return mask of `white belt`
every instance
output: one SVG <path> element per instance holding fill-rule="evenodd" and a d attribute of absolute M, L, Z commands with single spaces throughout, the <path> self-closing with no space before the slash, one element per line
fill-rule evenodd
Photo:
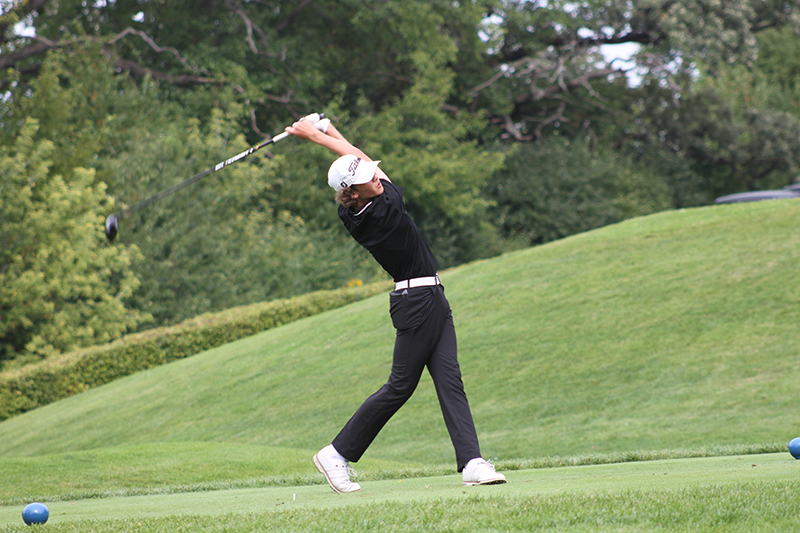
<path fill-rule="evenodd" d="M 441 284 L 438 275 L 433 276 L 414 278 L 400 281 L 396 282 L 396 290 L 406 289 L 419 287 L 434 286 Z"/>

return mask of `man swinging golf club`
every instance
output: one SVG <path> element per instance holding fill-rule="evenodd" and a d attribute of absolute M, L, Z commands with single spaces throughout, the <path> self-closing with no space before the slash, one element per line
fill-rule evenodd
<path fill-rule="evenodd" d="M 306 121 L 300 121 L 285 129 L 292 135 L 315 142 L 339 156 L 328 170 L 328 184 L 335 190 L 339 216 L 355 240 L 369 251 L 378 262 L 394 279 L 397 287 L 390 294 L 390 315 L 397 332 L 390 375 L 387 383 L 364 402 L 332 442 L 312 457 L 316 466 L 336 493 L 358 492 L 362 487 L 350 479 L 350 462 L 357 462 L 386 423 L 411 396 L 419 382 L 423 369 L 427 367 L 434 383 L 448 432 L 455 450 L 458 471 L 462 473 L 464 485 L 505 484 L 505 476 L 497 472 L 492 464 L 481 457 L 477 435 L 462 381 L 457 356 L 456 336 L 450 307 L 439 279 L 433 254 L 405 209 L 402 189 L 393 184 L 376 162 L 350 143 L 331 124 L 323 131 Z"/>

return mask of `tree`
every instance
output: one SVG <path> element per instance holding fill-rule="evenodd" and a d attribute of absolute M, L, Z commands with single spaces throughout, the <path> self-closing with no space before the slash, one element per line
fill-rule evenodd
<path fill-rule="evenodd" d="M 640 46 L 637 59 L 646 76 L 671 87 L 675 93 L 685 89 L 673 83 L 676 69 L 692 69 L 699 60 L 709 68 L 728 63 L 752 63 L 757 54 L 756 36 L 764 30 L 786 26 L 800 31 L 800 5 L 782 0 L 647 0 L 624 2 L 605 0 L 532 2 L 525 0 L 482 0 L 478 2 L 378 2 L 291 0 L 266 4 L 239 0 L 148 2 L 93 2 L 37 0 L 10 2 L 0 20 L 0 68 L 13 67 L 29 76 L 40 68 L 44 51 L 65 50 L 87 40 L 99 44 L 113 58 L 116 69 L 169 84 L 174 99 L 191 94 L 191 105 L 198 105 L 197 96 L 223 86 L 234 88 L 249 109 L 253 131 L 263 132 L 282 123 L 265 117 L 283 119 L 287 111 L 295 117 L 325 98 L 335 84 L 345 85 L 345 106 L 351 110 L 359 97 L 366 97 L 374 111 L 388 105 L 408 88 L 414 67 L 413 54 L 425 45 L 429 51 L 445 41 L 457 44 L 458 56 L 449 60 L 458 79 L 446 105 L 474 111 L 482 108 L 510 140 L 531 141 L 554 129 L 578 131 L 602 108 L 607 78 L 623 79 L 624 69 L 608 62 L 598 52 L 600 46 L 629 43 Z M 12 24 L 24 20 L 37 29 L 34 37 L 15 36 Z M 436 25 L 439 38 L 428 30 Z"/>
<path fill-rule="evenodd" d="M 496 216 L 503 235 L 507 238 L 519 241 L 521 246 L 541 244 L 617 222 L 629 218 L 668 209 L 672 202 L 665 183 L 647 169 L 636 165 L 624 157 L 605 150 L 595 150 L 585 141 L 572 141 L 554 136 L 537 143 L 524 145 L 508 158 L 506 170 L 492 179 L 487 189 L 497 203 Z"/>
<path fill-rule="evenodd" d="M 758 37 L 759 55 L 753 66 L 756 73 L 751 82 L 756 90 L 749 90 L 748 85 L 743 85 L 744 90 L 740 91 L 740 98 L 750 99 L 756 98 L 760 107 L 768 107 L 790 113 L 800 119 L 800 37 L 787 27 L 760 33 Z"/>
<path fill-rule="evenodd" d="M 80 347 L 107 342 L 148 319 L 147 315 L 127 308 L 125 302 L 137 288 L 139 282 L 129 267 L 138 254 L 135 247 L 109 247 L 97 230 L 103 219 L 101 212 L 107 203 L 104 185 L 95 186 L 93 171 L 77 168 L 69 182 L 51 172 L 52 142 L 33 142 L 38 123 L 28 119 L 11 146 L 0 146 L 0 344 L 0 362 L 23 356 L 16 362 L 24 362 Z"/>
<path fill-rule="evenodd" d="M 759 33 L 759 56 L 750 64 L 719 65 L 712 69 L 701 69 L 690 79 L 678 81 L 685 89 L 677 99 L 672 89 L 649 82 L 631 92 L 631 108 L 635 110 L 635 120 L 628 122 L 614 134 L 621 151 L 632 154 L 641 164 L 660 171 L 673 189 L 675 206 L 684 207 L 709 204 L 719 195 L 762 189 L 780 188 L 795 181 L 800 171 L 800 108 L 797 104 L 797 64 L 792 65 L 792 50 L 800 48 L 800 38 L 784 27 Z"/>
<path fill-rule="evenodd" d="M 769 28 L 789 26 L 800 32 L 800 4 L 780 0 L 650 0 L 623 2 L 605 0 L 529 2 L 525 0 L 505 0 L 490 4 L 483 30 L 488 39 L 484 71 L 459 69 L 464 104 L 476 109 L 486 109 L 494 122 L 503 129 L 505 138 L 520 141 L 535 141 L 556 130 L 567 136 L 582 135 L 615 96 L 608 94 L 607 79 L 623 80 L 624 69 L 607 62 L 599 52 L 599 46 L 629 43 L 638 45 L 639 51 L 635 56 L 644 78 L 669 89 L 675 98 L 680 96 L 692 79 L 678 76 L 681 71 L 694 70 L 695 62 L 702 61 L 707 69 L 733 62 L 751 63 L 757 55 L 755 35 Z M 602 128 L 602 120 L 594 128 L 595 133 Z"/>

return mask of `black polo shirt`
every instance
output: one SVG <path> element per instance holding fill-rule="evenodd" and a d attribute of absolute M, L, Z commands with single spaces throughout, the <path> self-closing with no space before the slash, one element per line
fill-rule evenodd
<path fill-rule="evenodd" d="M 381 180 L 384 190 L 383 194 L 376 197 L 358 211 L 339 206 L 338 213 L 345 226 L 357 242 L 366 248 L 386 271 L 397 281 L 420 277 L 436 275 L 436 264 L 433 254 L 415 224 L 406 211 L 401 188 L 385 180 Z"/>

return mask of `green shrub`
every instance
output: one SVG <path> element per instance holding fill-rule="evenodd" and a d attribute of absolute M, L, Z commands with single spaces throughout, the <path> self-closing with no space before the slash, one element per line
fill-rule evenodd
<path fill-rule="evenodd" d="M 367 285 L 328 291 L 318 291 L 306 295 L 245 306 L 199 316 L 172 327 L 164 327 L 126 336 L 112 343 L 72 352 L 8 372 L 0 373 L 0 421 L 134 373 L 192 355 L 265 330 L 354 302 L 387 290 L 391 286 L 386 281 Z"/>

